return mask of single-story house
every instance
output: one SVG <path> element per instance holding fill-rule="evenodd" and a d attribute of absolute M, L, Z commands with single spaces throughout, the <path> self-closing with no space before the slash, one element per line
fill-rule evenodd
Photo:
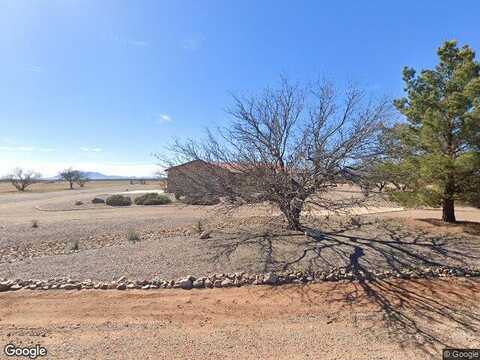
<path fill-rule="evenodd" d="M 214 202 L 218 201 L 220 197 L 231 192 L 232 185 L 235 181 L 235 174 L 226 167 L 212 164 L 202 160 L 195 160 L 171 167 L 165 170 L 167 173 L 167 192 L 175 194 L 176 198 L 186 197 L 193 203 L 210 202 Z"/>

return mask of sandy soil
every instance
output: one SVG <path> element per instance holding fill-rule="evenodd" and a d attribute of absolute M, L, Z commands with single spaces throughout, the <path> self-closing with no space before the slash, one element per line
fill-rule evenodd
<path fill-rule="evenodd" d="M 26 190 L 24 194 L 40 193 L 61 191 L 69 189 L 69 183 L 62 181 L 54 181 L 50 182 L 44 181 L 42 182 L 30 185 Z M 99 189 L 108 188 L 114 188 L 120 190 L 131 187 L 129 180 L 104 180 L 100 181 L 91 181 L 86 183 L 82 189 L 75 185 L 75 189 L 80 190 Z M 4 181 L 0 181 L 0 194 L 18 194 L 17 190 L 8 182 Z M 159 187 L 163 188 L 165 182 L 158 180 L 148 180 L 142 185 L 136 183 L 132 186 L 141 187 Z"/>
<path fill-rule="evenodd" d="M 190 291 L 176 290 L 130 291 L 32 292 L 25 290 L 0 296 L 0 344 L 13 343 L 19 345 L 39 344 L 46 347 L 52 358 L 73 359 L 338 359 L 440 359 L 441 349 L 447 346 L 480 348 L 480 307 L 480 282 L 469 280 L 449 280 L 367 283 L 318 284 L 305 286 L 260 287 Z"/>

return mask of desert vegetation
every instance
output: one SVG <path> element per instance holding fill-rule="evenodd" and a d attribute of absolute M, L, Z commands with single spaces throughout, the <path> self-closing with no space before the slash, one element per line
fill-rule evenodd
<path fill-rule="evenodd" d="M 404 67 L 403 74 L 406 97 L 395 100 L 394 105 L 404 116 L 407 121 L 384 130 L 384 151 L 378 165 L 374 169 L 376 181 L 393 184 L 397 190 L 393 194 L 394 198 L 408 205 L 418 205 L 443 206 L 442 220 L 451 223 L 456 221 L 454 207 L 455 201 L 462 201 L 477 205 L 480 192 L 480 65 L 475 59 L 475 54 L 469 46 L 458 47 L 456 41 L 447 41 L 438 50 L 438 65 L 433 69 L 424 69 L 418 74 L 413 68 Z"/>
<path fill-rule="evenodd" d="M 161 205 L 168 204 L 172 202 L 170 198 L 168 196 L 156 193 L 146 193 L 146 194 L 139 196 L 135 198 L 134 203 L 137 205 Z"/>
<path fill-rule="evenodd" d="M 19 191 L 24 191 L 31 185 L 36 183 L 40 180 L 41 174 L 32 170 L 27 170 L 20 168 L 15 168 L 9 175 L 5 176 L 5 180 L 9 182 Z"/>
<path fill-rule="evenodd" d="M 320 208 L 337 212 L 353 205 L 350 201 L 332 201 L 325 194 L 338 184 L 348 183 L 360 186 L 367 195 L 373 190 L 388 192 L 393 200 L 407 206 L 442 206 L 444 223 L 456 222 L 454 207 L 455 201 L 462 201 L 474 205 L 479 203 L 480 189 L 480 66 L 472 49 L 467 46 L 458 47 L 456 41 L 447 41 L 438 50 L 439 64 L 432 70 L 422 70 L 418 76 L 412 68 L 404 68 L 405 96 L 392 102 L 406 121 L 393 121 L 395 115 L 390 100 L 383 98 L 375 99 L 360 88 L 351 86 L 342 92 L 326 81 L 316 82 L 304 86 L 282 79 L 277 87 L 265 89 L 262 93 L 248 96 L 233 96 L 233 103 L 227 112 L 232 119 L 227 125 L 215 131 L 209 129 L 204 140 L 176 140 L 170 148 L 173 157 L 159 156 L 160 160 L 169 167 L 168 171 L 189 185 L 189 194 L 176 193 L 177 198 L 183 197 L 189 203 L 213 203 L 250 204 L 266 201 L 277 206 L 287 219 L 289 229 L 301 230 L 300 214 L 308 208 Z M 177 166 L 186 162 L 190 166 Z"/>
<path fill-rule="evenodd" d="M 106 205 L 113 206 L 130 206 L 132 203 L 132 201 L 130 197 L 119 195 L 114 195 L 107 197 L 107 199 L 105 201 Z"/>
<path fill-rule="evenodd" d="M 228 111 L 233 119 L 229 126 L 219 130 L 216 134 L 209 132 L 204 143 L 191 140 L 184 142 L 176 141 L 171 150 L 183 161 L 199 160 L 212 165 L 207 176 L 191 176 L 191 182 L 207 187 L 214 181 L 216 185 L 215 192 L 234 203 L 253 203 L 267 201 L 276 205 L 287 219 L 289 229 L 301 230 L 300 215 L 306 204 L 327 209 L 332 209 L 348 205 L 330 201 L 322 195 L 350 174 L 355 172 L 379 151 L 378 137 L 382 124 L 389 121 L 390 106 L 387 99 L 369 99 L 365 91 L 352 86 L 340 93 L 330 82 L 322 81 L 306 86 L 301 86 L 282 79 L 279 87 L 266 89 L 260 94 L 247 97 L 235 96 L 233 104 Z M 228 169 L 228 175 L 218 169 Z"/>
<path fill-rule="evenodd" d="M 65 169 L 60 172 L 58 174 L 60 178 L 69 183 L 69 186 L 72 191 L 76 182 L 80 187 L 84 187 L 85 183 L 89 181 L 88 177 L 85 176 L 81 171 L 73 169 L 72 167 Z"/>

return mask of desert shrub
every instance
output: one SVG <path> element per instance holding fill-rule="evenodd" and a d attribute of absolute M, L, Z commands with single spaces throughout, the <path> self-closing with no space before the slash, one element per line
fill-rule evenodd
<path fill-rule="evenodd" d="M 141 239 L 139 235 L 135 230 L 131 229 L 127 231 L 127 240 L 131 243 L 135 243 L 140 241 Z"/>
<path fill-rule="evenodd" d="M 132 200 L 128 197 L 120 195 L 113 195 L 108 197 L 107 197 L 106 201 L 105 201 L 107 205 L 112 206 L 129 206 L 132 204 Z"/>
<path fill-rule="evenodd" d="M 194 227 L 194 231 L 199 234 L 201 234 L 204 230 L 203 224 L 202 223 L 200 219 L 195 225 Z"/>
<path fill-rule="evenodd" d="M 77 239 L 75 240 L 73 240 L 67 243 L 67 251 L 75 251 L 79 250 L 79 240 Z"/>
<path fill-rule="evenodd" d="M 33 228 L 37 228 L 39 227 L 38 220 L 32 220 L 31 223 L 31 227 Z"/>
<path fill-rule="evenodd" d="M 162 205 L 171 203 L 171 201 L 169 197 L 165 195 L 161 195 L 157 193 L 148 193 L 137 197 L 134 201 L 136 205 Z"/>

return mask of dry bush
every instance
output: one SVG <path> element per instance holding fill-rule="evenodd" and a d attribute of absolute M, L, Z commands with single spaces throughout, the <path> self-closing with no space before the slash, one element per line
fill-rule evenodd
<path fill-rule="evenodd" d="M 130 206 L 132 203 L 132 201 L 130 197 L 128 197 L 120 195 L 113 195 L 108 197 L 107 198 L 105 202 L 105 203 L 110 206 Z"/>
<path fill-rule="evenodd" d="M 5 181 L 6 180 L 10 181 L 13 186 L 19 191 L 24 191 L 29 186 L 40 181 L 40 177 L 41 177 L 40 173 L 35 172 L 31 170 L 26 170 L 19 168 L 15 168 L 13 172 L 5 177 Z"/>
<path fill-rule="evenodd" d="M 141 241 L 141 238 L 139 234 L 133 229 L 129 229 L 127 233 L 127 238 L 128 242 L 133 243 L 133 244 L 138 242 Z"/>
<path fill-rule="evenodd" d="M 183 176 L 187 178 L 189 186 L 179 189 L 190 193 L 180 194 L 195 202 L 203 193 L 213 199 L 225 199 L 234 203 L 256 203 L 265 201 L 277 206 L 288 221 L 288 229 L 301 230 L 300 216 L 306 205 L 334 211 L 361 202 L 357 199 L 340 202 L 324 196 L 336 184 L 347 180 L 361 184 L 359 180 L 360 169 L 368 164 L 381 149 L 378 138 L 383 124 L 390 116 L 391 103 L 386 99 L 369 99 L 364 91 L 353 86 L 340 94 L 329 82 L 318 82 L 303 88 L 283 80 L 278 88 L 269 88 L 259 95 L 235 97 L 233 105 L 228 111 L 232 118 L 232 123 L 214 133 L 209 131 L 204 141 L 191 140 L 183 141 L 177 140 L 171 148 L 175 158 L 169 160 L 159 155 L 159 160 L 165 160 L 170 180 L 172 171 L 180 172 L 186 167 L 174 166 L 188 161 L 197 165 L 197 169 L 184 171 Z"/>
<path fill-rule="evenodd" d="M 161 195 L 157 193 L 148 193 L 137 197 L 133 202 L 137 205 L 162 205 L 171 203 L 171 201 L 169 197 L 165 195 Z"/>

